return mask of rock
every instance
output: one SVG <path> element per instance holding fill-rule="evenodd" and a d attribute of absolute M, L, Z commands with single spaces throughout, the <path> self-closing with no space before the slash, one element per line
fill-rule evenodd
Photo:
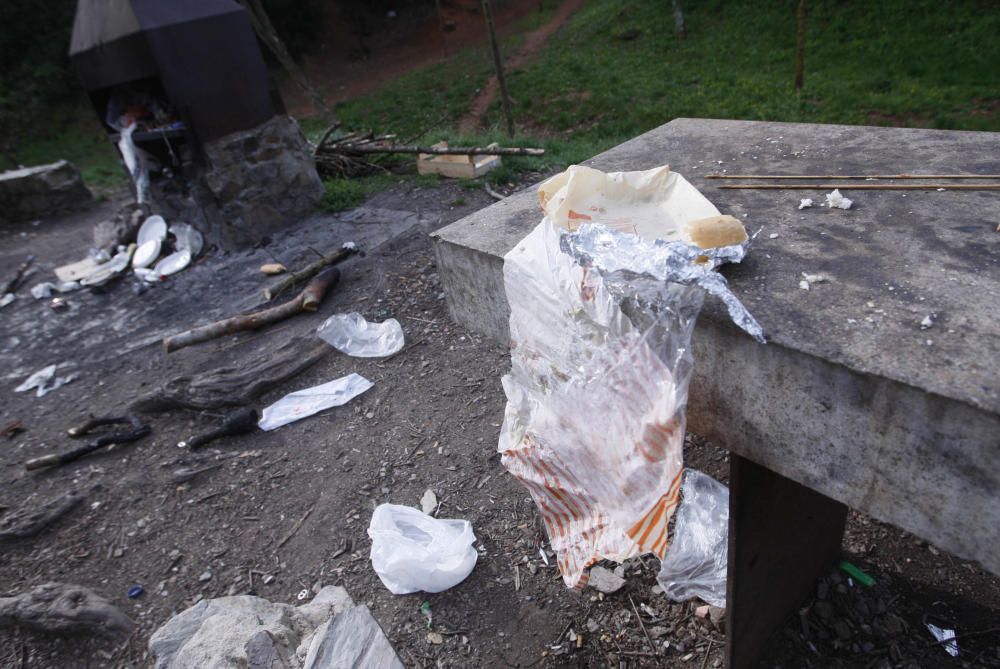
<path fill-rule="evenodd" d="M 437 498 L 435 494 L 432 490 L 426 490 L 420 501 L 422 511 L 426 514 L 431 514 L 437 507 Z"/>
<path fill-rule="evenodd" d="M 427 639 L 430 644 L 437 645 L 441 645 L 443 642 L 443 637 L 440 633 L 432 632 L 427 632 Z"/>
<path fill-rule="evenodd" d="M 352 669 L 356 667 L 369 667 L 383 669 L 403 669 L 404 665 L 397 656 L 389 641 L 366 605 L 359 605 L 340 613 L 318 629 L 309 648 L 303 669 Z"/>
<path fill-rule="evenodd" d="M 115 639 L 125 638 L 132 632 L 133 622 L 118 609 L 89 589 L 73 585 L 51 582 L 39 586 L 26 593 L 11 597 L 0 597 L 0 628 L 16 625 L 51 634 L 96 634 Z"/>
<path fill-rule="evenodd" d="M 210 571 L 205 571 L 198 578 L 199 582 L 206 582 L 212 579 L 213 575 Z"/>
<path fill-rule="evenodd" d="M 625 585 L 626 580 L 616 575 L 612 571 L 600 566 L 596 566 L 591 568 L 589 576 L 588 585 L 605 594 L 611 594 L 621 589 Z"/>
<path fill-rule="evenodd" d="M 298 669 L 315 639 L 317 628 L 353 605 L 343 588 L 329 587 L 322 589 L 312 601 L 300 607 L 270 602 L 262 598 L 247 595 L 203 600 L 172 618 L 153 634 L 149 642 L 149 649 L 155 660 L 155 669 L 218 669 L 235 666 L 248 666 L 252 659 L 260 668 L 279 669 Z"/>
<path fill-rule="evenodd" d="M 91 200 L 93 196 L 83 183 L 78 169 L 70 162 L 62 160 L 55 163 L 6 171 L 0 174 L 0 221 L 13 222 L 48 216 L 65 210 L 74 208 Z"/>

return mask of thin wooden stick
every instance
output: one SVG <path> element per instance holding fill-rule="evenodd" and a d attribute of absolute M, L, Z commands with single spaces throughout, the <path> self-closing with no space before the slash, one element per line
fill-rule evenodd
<path fill-rule="evenodd" d="M 794 180 L 817 179 L 952 179 L 1000 179 L 1000 174 L 988 174 L 984 175 L 968 174 L 942 174 L 930 175 L 901 173 L 896 174 L 850 175 L 770 175 L 748 174 L 713 174 L 705 175 L 705 179 L 751 179 L 770 180 L 785 179 Z"/>
<path fill-rule="evenodd" d="M 762 189 L 785 190 L 826 190 L 830 189 L 851 190 L 933 190 L 937 189 L 954 190 L 1000 190 L 1000 184 L 924 184 L 918 185 L 908 184 L 778 184 L 733 184 L 716 186 L 720 189 Z"/>
<path fill-rule="evenodd" d="M 500 147 L 493 146 L 481 147 L 448 147 L 444 148 L 436 147 L 425 147 L 402 145 L 386 145 L 370 144 L 364 145 L 348 144 L 343 146 L 329 147 L 329 149 L 348 154 L 357 153 L 401 153 L 414 154 L 421 153 L 435 155 L 513 155 L 540 156 L 545 154 L 545 150 L 540 148 Z"/>

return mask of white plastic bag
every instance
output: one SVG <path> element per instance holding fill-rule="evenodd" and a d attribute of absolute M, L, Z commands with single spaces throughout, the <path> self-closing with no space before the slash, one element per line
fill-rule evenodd
<path fill-rule="evenodd" d="M 269 431 L 290 423 L 315 414 L 326 409 L 342 405 L 371 388 L 374 384 L 363 376 L 354 373 L 324 384 L 296 391 L 287 395 L 264 409 L 258 425 L 261 430 Z"/>
<path fill-rule="evenodd" d="M 728 551 L 729 493 L 727 487 L 704 473 L 688 468 L 681 491 L 681 499 L 674 531 L 674 537 L 661 564 L 657 580 L 667 597 L 675 601 L 683 601 L 697 597 L 710 604 L 722 608 L 726 607 L 726 590 Z"/>
<path fill-rule="evenodd" d="M 336 314 L 328 318 L 318 329 L 319 337 L 345 354 L 357 357 L 382 357 L 394 354 L 403 348 L 404 340 L 403 332 L 398 320 L 390 318 L 380 323 L 368 322 L 360 313 L 352 312 L 347 314 Z"/>
<path fill-rule="evenodd" d="M 383 503 L 375 509 L 368 531 L 372 540 L 371 559 L 373 567 L 384 585 L 394 594 L 400 595 L 420 591 L 435 593 L 451 588 L 465 579 L 474 568 L 478 555 L 472 545 L 476 540 L 470 523 L 464 520 L 435 518 L 411 507 Z"/>

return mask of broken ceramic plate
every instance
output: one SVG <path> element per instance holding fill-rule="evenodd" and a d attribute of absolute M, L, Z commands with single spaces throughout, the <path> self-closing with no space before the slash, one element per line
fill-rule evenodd
<path fill-rule="evenodd" d="M 172 253 L 158 262 L 154 269 L 155 273 L 161 276 L 169 276 L 178 272 L 186 268 L 191 263 L 192 255 L 190 251 L 185 250 Z"/>
<path fill-rule="evenodd" d="M 189 224 L 183 223 L 177 223 L 169 227 L 170 233 L 174 235 L 176 239 L 175 247 L 177 251 L 189 251 L 192 258 L 197 257 L 203 248 L 203 237 L 199 231 Z"/>
<path fill-rule="evenodd" d="M 101 265 L 89 276 L 80 281 L 81 285 L 88 286 L 99 286 L 107 283 L 110 279 L 124 271 L 129 265 L 135 250 L 135 245 L 130 245 L 126 250 L 118 253 L 108 262 Z"/>
<path fill-rule="evenodd" d="M 162 246 L 162 240 L 154 238 L 139 245 L 134 254 L 132 261 L 133 268 L 146 268 L 151 264 L 159 257 Z"/>
<path fill-rule="evenodd" d="M 145 220 L 138 231 L 137 241 L 140 246 L 153 239 L 157 239 L 161 241 L 165 240 L 167 235 L 167 224 L 161 215 L 152 215 Z"/>

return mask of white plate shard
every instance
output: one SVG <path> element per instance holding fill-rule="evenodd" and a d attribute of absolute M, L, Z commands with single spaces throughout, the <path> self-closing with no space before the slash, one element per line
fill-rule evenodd
<path fill-rule="evenodd" d="M 181 250 L 173 253 L 160 260 L 154 268 L 154 272 L 160 277 L 169 276 L 181 271 L 190 265 L 192 257 L 191 251 L 185 250 Z"/>
<path fill-rule="evenodd" d="M 200 232 L 192 226 L 186 223 L 177 223 L 169 226 L 169 231 L 176 239 L 175 248 L 179 251 L 189 251 L 192 258 L 196 258 L 200 253 L 204 245 L 204 239 Z"/>
<path fill-rule="evenodd" d="M 150 215 L 143 223 L 138 231 L 137 242 L 140 246 L 153 239 L 159 239 L 161 242 L 166 239 L 167 233 L 167 225 L 163 217 L 159 215 Z"/>
<path fill-rule="evenodd" d="M 258 425 L 263 431 L 269 431 L 333 407 L 340 406 L 374 386 L 372 382 L 356 373 L 336 379 L 327 383 L 293 392 L 264 409 Z"/>
<path fill-rule="evenodd" d="M 162 246 L 162 241 L 154 237 L 143 243 L 138 246 L 132 260 L 132 264 L 133 268 L 146 268 L 151 264 L 159 257 Z"/>

